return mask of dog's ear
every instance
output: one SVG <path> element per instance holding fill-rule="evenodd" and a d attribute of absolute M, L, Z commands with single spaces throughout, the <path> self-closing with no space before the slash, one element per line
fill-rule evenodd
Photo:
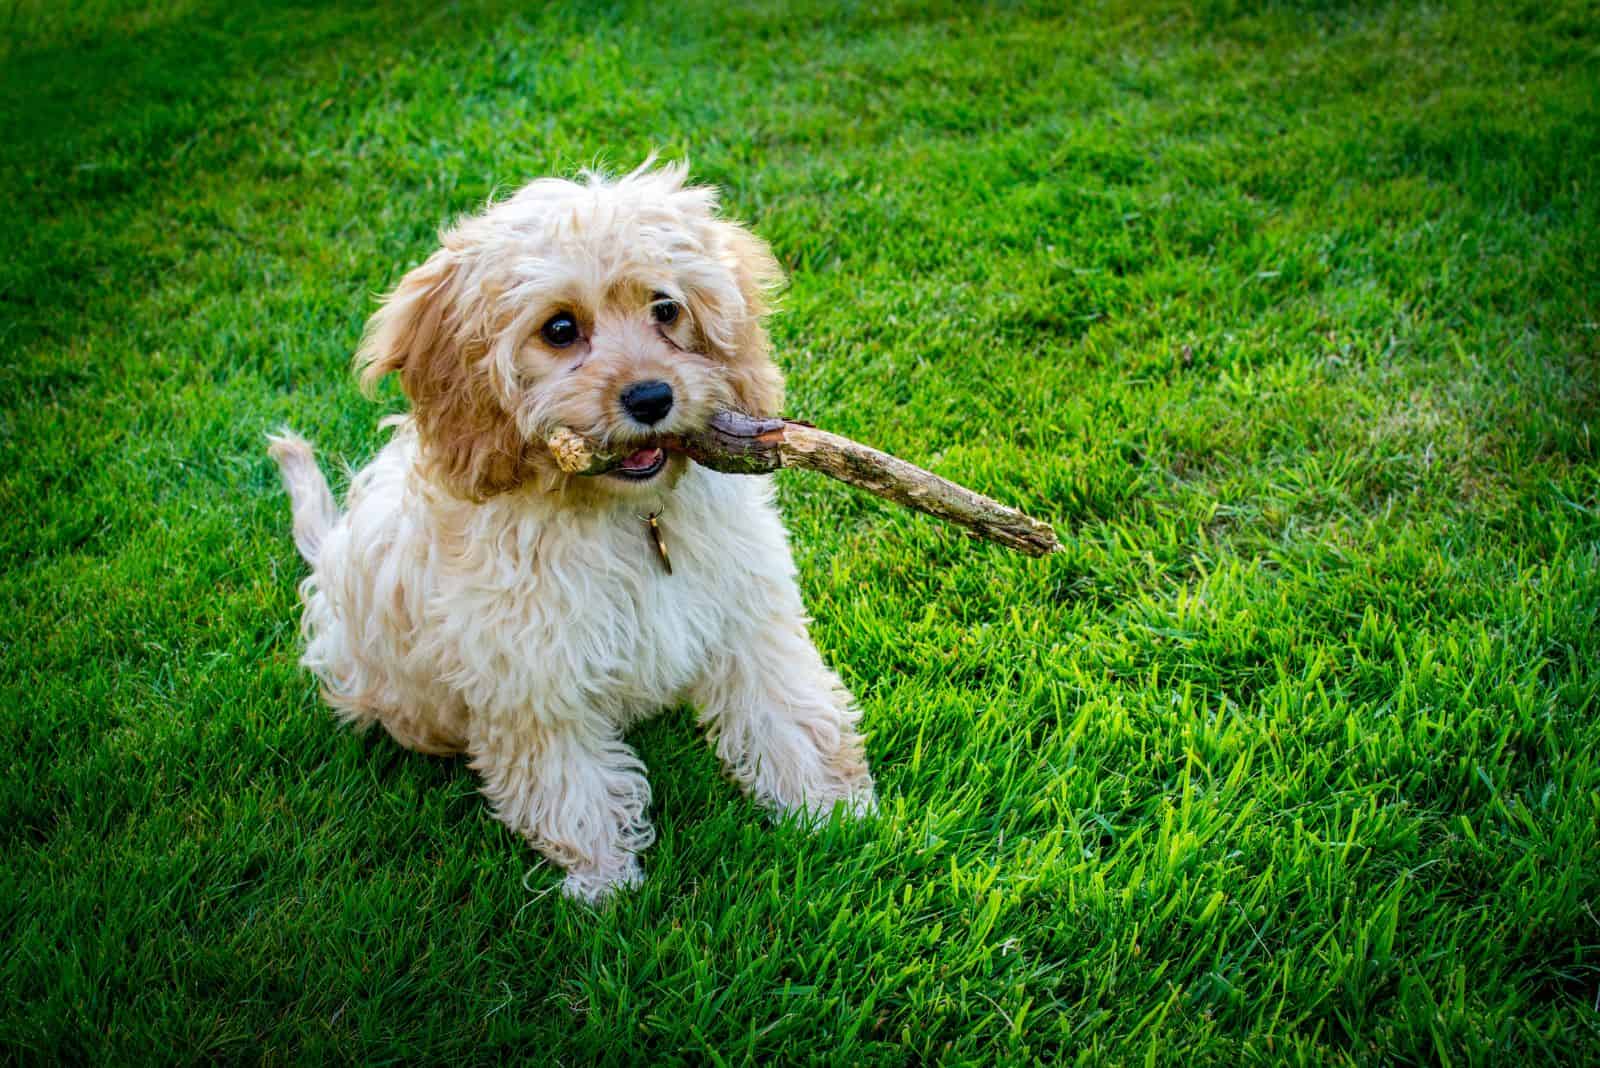
<path fill-rule="evenodd" d="M 736 223 L 718 220 L 717 225 L 725 260 L 732 269 L 744 304 L 744 312 L 733 324 L 733 344 L 728 372 L 739 406 L 750 415 L 775 416 L 781 411 L 783 400 L 783 376 L 773 360 L 764 321 L 771 310 L 771 296 L 784 282 L 783 270 L 764 241 Z"/>
<path fill-rule="evenodd" d="M 449 249 L 440 249 L 404 277 L 369 321 L 354 362 L 362 392 L 371 398 L 382 378 L 391 373 L 401 372 L 424 358 L 442 343 L 446 311 L 452 295 L 449 290 L 456 272 L 455 256 Z"/>
<path fill-rule="evenodd" d="M 372 318 L 355 361 L 362 387 L 370 396 L 383 376 L 395 371 L 411 404 L 426 458 L 446 484 L 462 496 L 478 501 L 516 486 L 525 472 L 523 441 L 497 387 L 493 362 L 487 357 L 488 297 L 469 284 L 458 253 L 446 246 L 407 274 Z"/>

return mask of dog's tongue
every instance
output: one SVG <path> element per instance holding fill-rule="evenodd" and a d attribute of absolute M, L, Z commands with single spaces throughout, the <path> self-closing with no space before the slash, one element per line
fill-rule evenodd
<path fill-rule="evenodd" d="M 660 461 L 662 454 L 662 450 L 656 447 L 637 450 L 625 458 L 620 465 L 623 470 L 640 471 L 649 469 Z"/>

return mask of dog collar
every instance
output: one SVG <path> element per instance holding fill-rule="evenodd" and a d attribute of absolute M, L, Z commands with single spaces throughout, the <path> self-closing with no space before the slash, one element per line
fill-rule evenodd
<path fill-rule="evenodd" d="M 640 519 L 645 522 L 660 561 L 667 575 L 672 575 L 672 567 L 662 531 L 658 522 L 662 510 L 659 509 L 647 515 L 639 515 Z"/>

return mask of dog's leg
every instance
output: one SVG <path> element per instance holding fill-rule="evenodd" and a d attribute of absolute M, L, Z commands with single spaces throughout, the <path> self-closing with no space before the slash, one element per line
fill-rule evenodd
<path fill-rule="evenodd" d="M 474 722 L 469 739 L 470 764 L 482 777 L 482 788 L 497 817 L 568 872 L 562 889 L 569 895 L 594 903 L 616 889 L 637 885 L 643 878 L 638 856 L 655 838 L 647 817 L 651 791 L 640 760 L 618 735 L 587 724 L 503 727 L 491 718 Z"/>
<path fill-rule="evenodd" d="M 873 784 L 858 731 L 859 712 L 837 676 L 825 666 L 798 616 L 769 615 L 750 622 L 711 663 L 691 694 L 719 757 L 750 794 L 780 811 L 824 817 L 840 801 L 859 814 L 875 807 Z"/>

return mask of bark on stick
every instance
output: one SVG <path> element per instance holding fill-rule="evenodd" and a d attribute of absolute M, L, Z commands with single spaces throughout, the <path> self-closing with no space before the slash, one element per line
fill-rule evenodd
<path fill-rule="evenodd" d="M 785 466 L 816 471 L 906 507 L 964 527 L 972 533 L 1035 557 L 1062 550 L 1052 526 L 907 462 L 847 438 L 800 422 L 776 419 L 758 419 L 736 412 L 723 412 L 713 416 L 705 430 L 693 434 L 662 437 L 656 444 L 683 453 L 707 468 L 734 474 L 764 474 Z M 562 428 L 547 441 L 560 467 L 571 474 L 600 475 L 618 466 L 640 443 L 619 451 L 605 450 L 570 430 Z"/>

